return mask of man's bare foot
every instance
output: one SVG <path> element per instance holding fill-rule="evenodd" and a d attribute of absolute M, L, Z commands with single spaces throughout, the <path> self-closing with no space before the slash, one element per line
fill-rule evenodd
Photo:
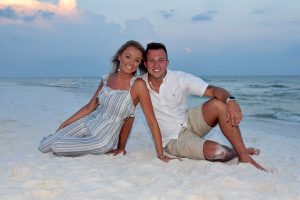
<path fill-rule="evenodd" d="M 251 155 L 259 155 L 260 153 L 260 149 L 255 148 L 253 147 L 249 147 L 248 149 L 247 147 L 247 152 Z"/>

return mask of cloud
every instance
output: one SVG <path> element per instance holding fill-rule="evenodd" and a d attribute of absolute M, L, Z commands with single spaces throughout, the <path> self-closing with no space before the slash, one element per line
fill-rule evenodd
<path fill-rule="evenodd" d="M 159 13 L 162 17 L 166 19 L 170 18 L 174 16 L 176 12 L 176 9 L 169 9 L 171 10 L 159 11 Z"/>
<path fill-rule="evenodd" d="M 260 9 L 256 9 L 251 13 L 255 14 L 259 14 L 257 15 L 262 14 L 266 13 L 266 10 Z"/>
<path fill-rule="evenodd" d="M 193 52 L 192 51 L 192 49 L 188 47 L 187 46 L 184 50 L 189 53 Z"/>
<path fill-rule="evenodd" d="M 18 18 L 18 17 L 15 12 L 11 7 L 5 7 L 7 8 L 0 9 L 0 18 L 16 19 Z"/>
<path fill-rule="evenodd" d="M 30 14 L 19 13 L 21 12 L 16 12 L 13 8 L 9 7 L 5 7 L 7 8 L 0 9 L 0 21 L 1 19 L 16 20 L 22 20 L 25 22 L 31 22 L 38 18 L 43 18 L 41 19 L 49 20 L 53 18 L 55 14 L 54 12 L 44 11 L 40 10 L 35 13 L 28 15 Z"/>
<path fill-rule="evenodd" d="M 54 19 L 52 18 L 56 15 L 55 14 L 54 12 L 43 11 L 39 11 L 38 14 L 40 16 L 46 20 L 47 20 Z"/>
<path fill-rule="evenodd" d="M 20 1 L 16 0 L 12 0 L 10 1 L 0 1 L 0 24 L 7 24 L 19 22 L 33 22 L 36 20 L 50 20 L 57 16 L 69 16 L 73 15 L 77 13 L 76 4 L 77 6 L 76 0 L 61 0 L 56 4 L 34 0 L 24 0 Z"/>
<path fill-rule="evenodd" d="M 158 39 L 154 30 L 154 26 L 151 24 L 149 20 L 145 18 L 140 18 L 142 19 L 126 20 L 125 23 L 125 30 L 121 33 L 124 35 L 129 36 L 133 39 L 141 41 L 146 43 L 150 41 L 154 41 Z"/>
<path fill-rule="evenodd" d="M 60 0 L 58 4 L 57 9 L 61 11 L 66 13 L 70 13 L 76 11 L 77 4 L 76 0 Z"/>
<path fill-rule="evenodd" d="M 111 65 L 110 61 L 111 57 L 120 46 L 128 40 L 134 39 L 142 43 L 151 40 L 156 40 L 156 35 L 153 26 L 149 20 L 144 18 L 133 20 L 127 20 L 124 28 L 119 24 L 113 23 L 106 20 L 105 16 L 96 14 L 92 11 L 76 10 L 76 19 L 73 18 L 74 12 L 67 15 L 61 15 L 57 9 L 45 9 L 44 5 L 35 9 L 24 7 L 24 11 L 15 5 L 11 7 L 2 7 L 0 10 L 0 19 L 12 20 L 8 22 L 0 25 L 0 43 L 3 48 L 0 48 L 0 53 L 1 57 L 0 62 L 0 77 L 21 77 L 32 76 L 36 77 L 47 76 L 99 76 L 109 72 Z M 18 24 L 13 22 L 18 20 Z M 47 6 L 51 6 L 47 2 Z"/>
<path fill-rule="evenodd" d="M 202 21 L 211 21 L 214 15 L 218 13 L 217 11 L 206 11 L 206 12 L 194 15 L 191 20 L 195 22 Z"/>

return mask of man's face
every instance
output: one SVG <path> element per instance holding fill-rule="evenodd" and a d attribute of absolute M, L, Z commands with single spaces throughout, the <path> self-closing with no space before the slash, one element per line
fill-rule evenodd
<path fill-rule="evenodd" d="M 167 59 L 165 51 L 163 49 L 160 49 L 156 50 L 149 50 L 147 53 L 147 59 L 144 64 L 145 64 L 146 67 L 150 76 L 157 79 L 163 79 L 166 73 L 167 67 L 169 62 Z"/>

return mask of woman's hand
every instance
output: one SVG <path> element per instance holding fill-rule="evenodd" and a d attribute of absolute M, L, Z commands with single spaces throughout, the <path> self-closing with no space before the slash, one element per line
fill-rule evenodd
<path fill-rule="evenodd" d="M 56 131 L 57 132 L 61 129 L 65 127 L 64 123 L 62 123 L 58 128 Z"/>
<path fill-rule="evenodd" d="M 115 149 L 113 150 L 112 150 L 106 153 L 107 154 L 113 154 L 111 155 L 115 156 L 122 153 L 123 155 L 123 156 L 127 154 L 127 151 L 124 149 Z"/>

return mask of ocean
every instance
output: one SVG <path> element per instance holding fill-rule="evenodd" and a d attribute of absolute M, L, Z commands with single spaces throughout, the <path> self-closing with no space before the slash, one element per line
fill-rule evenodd
<path fill-rule="evenodd" d="M 209 76 L 207 77 L 201 77 L 209 84 L 225 88 L 234 96 L 235 96 L 242 109 L 245 118 L 251 118 L 259 120 L 264 120 L 283 121 L 293 123 L 300 123 L 300 76 Z M 2 84 L 10 82 L 25 87 L 29 86 L 48 87 L 54 87 L 66 91 L 77 93 L 82 95 L 86 95 L 87 98 L 90 98 L 96 90 L 100 80 L 100 78 L 35 78 L 31 79 L 1 79 L 0 82 Z M 206 98 L 191 95 L 189 99 L 188 104 L 189 107 L 194 107 L 207 100 Z"/>

